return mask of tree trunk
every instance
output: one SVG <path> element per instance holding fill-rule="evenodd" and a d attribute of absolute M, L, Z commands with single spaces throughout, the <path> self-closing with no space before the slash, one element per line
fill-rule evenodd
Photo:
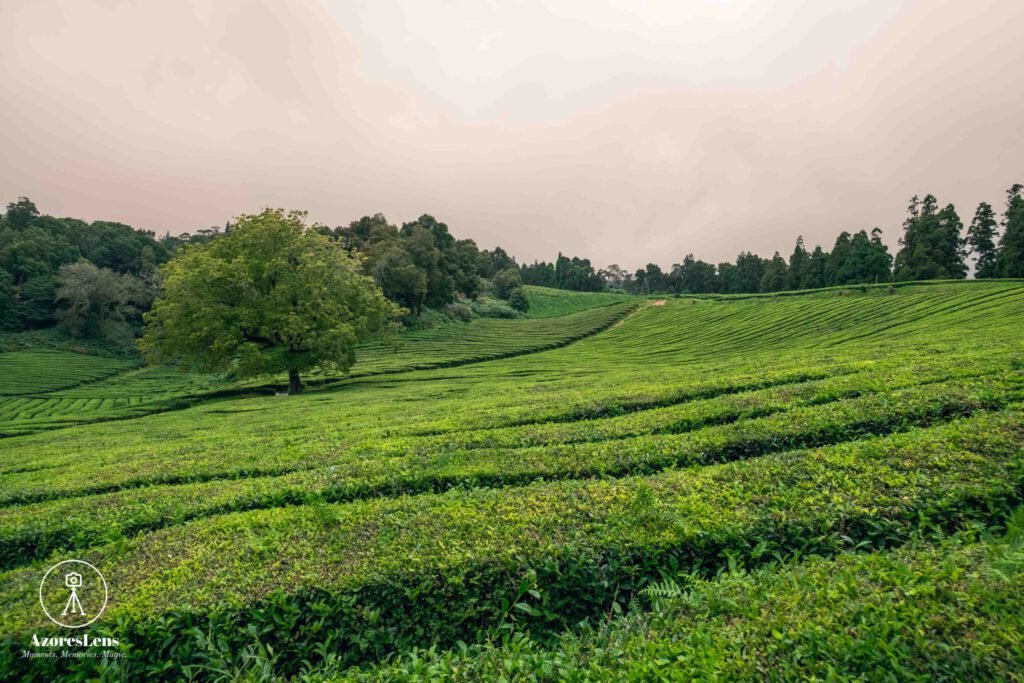
<path fill-rule="evenodd" d="M 293 395 L 301 393 L 303 388 L 300 379 L 299 371 L 294 369 L 289 369 L 289 387 L 288 394 Z"/>

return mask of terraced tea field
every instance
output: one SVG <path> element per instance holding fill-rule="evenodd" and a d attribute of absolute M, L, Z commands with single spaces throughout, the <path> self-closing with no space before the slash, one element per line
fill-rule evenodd
<path fill-rule="evenodd" d="M 0 396 L 5 397 L 31 395 L 49 392 L 100 380 L 135 366 L 131 362 L 53 350 L 30 350 L 0 354 L 0 376 L 2 380 L 0 387 Z"/>
<path fill-rule="evenodd" d="M 432 329 L 411 332 L 401 335 L 399 350 L 378 345 L 368 345 L 362 349 L 357 367 L 352 370 L 353 377 L 466 364 L 531 353 L 562 346 L 604 330 L 622 319 L 640 304 L 635 298 L 623 296 L 592 294 L 588 297 L 574 292 L 569 294 L 561 305 L 547 302 L 557 297 L 544 288 L 530 288 L 538 310 L 527 319 L 478 319 L 468 323 L 452 323 Z"/>
<path fill-rule="evenodd" d="M 592 308 L 626 302 L 635 301 L 633 297 L 624 294 L 591 292 L 579 292 L 553 289 L 542 287 L 526 285 L 524 289 L 528 296 L 530 307 L 528 314 L 530 318 L 539 318 L 558 317 Z"/>
<path fill-rule="evenodd" d="M 5 383 L 0 392 L 0 436 L 13 436 L 79 424 L 130 418 L 179 408 L 219 396 L 270 392 L 287 386 L 286 377 L 242 381 L 225 381 L 213 376 L 184 373 L 168 368 L 138 368 L 136 363 L 50 350 L 0 353 L 0 372 L 4 372 Z M 395 373 L 414 369 L 456 366 L 560 347 L 604 330 L 619 321 L 642 304 L 634 298 L 614 295 L 569 293 L 563 298 L 543 288 L 530 288 L 541 302 L 565 298 L 560 304 L 538 305 L 542 311 L 537 317 L 525 319 L 478 319 L 468 323 L 454 323 L 402 335 L 397 347 L 370 344 L 359 350 L 359 363 L 347 376 L 312 374 L 304 379 L 312 385 L 334 384 L 355 377 Z M 566 314 L 552 318 L 556 311 Z"/>
<path fill-rule="evenodd" d="M 160 369 L 122 371 L 98 382 L 44 392 L 46 400 L 81 401 L 101 387 L 116 395 L 190 396 L 190 406 L 133 416 L 74 427 L 53 418 L 46 430 L 0 440 L 0 633 L 5 641 L 0 666 L 13 679 L 99 676 L 110 679 L 489 680 L 646 680 L 705 679 L 1020 680 L 1024 674 L 1024 530 L 1024 413 L 1024 282 L 964 282 L 815 292 L 763 298 L 677 298 L 655 307 L 642 300 L 530 291 L 534 319 L 481 321 L 409 334 L 400 350 L 368 349 L 353 374 L 300 396 L 247 395 L 203 400 L 225 385 Z M 116 636 L 128 657 L 112 660 L 19 658 L 32 634 L 58 634 L 39 609 L 39 579 L 52 563 L 74 557 L 96 565 L 110 584 L 110 607 L 89 633 Z"/>

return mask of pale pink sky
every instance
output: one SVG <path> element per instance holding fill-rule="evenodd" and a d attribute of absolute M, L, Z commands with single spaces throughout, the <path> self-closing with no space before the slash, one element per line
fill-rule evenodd
<path fill-rule="evenodd" d="M 0 6 L 0 202 L 27 194 L 48 214 L 120 221 L 160 232 L 192 231 L 268 205 L 309 209 L 312 218 L 335 226 L 380 211 L 396 223 L 429 212 L 483 247 L 503 246 L 520 260 L 552 259 L 559 250 L 634 269 L 650 260 L 667 267 L 690 252 L 711 261 L 732 259 L 740 249 L 788 253 L 797 234 L 828 247 L 839 231 L 881 226 L 894 246 L 909 196 L 931 192 L 956 205 L 966 223 L 982 199 L 1001 207 L 1005 188 L 1024 179 L 1024 3 L 1019 0 L 849 0 L 363 1 L 318 2 L 6 0 Z"/>

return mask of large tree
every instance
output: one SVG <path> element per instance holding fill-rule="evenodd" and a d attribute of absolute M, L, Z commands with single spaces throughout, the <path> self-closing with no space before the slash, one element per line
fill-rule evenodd
<path fill-rule="evenodd" d="M 881 238 L 882 230 L 876 227 L 872 231 L 870 237 L 864 229 L 850 236 L 844 232 L 848 238 L 847 251 L 842 263 L 834 275 L 833 281 L 829 284 L 841 285 L 885 282 L 889 280 L 892 260 L 887 248 Z"/>
<path fill-rule="evenodd" d="M 826 280 L 826 273 L 829 256 L 821 247 L 820 245 L 816 245 L 814 249 L 810 254 L 809 259 L 801 274 L 800 285 L 800 289 L 812 289 L 824 287 Z"/>
<path fill-rule="evenodd" d="M 966 241 L 977 258 L 975 266 L 975 278 L 989 278 L 996 277 L 998 273 L 998 252 L 996 247 L 997 227 L 997 221 L 992 207 L 986 202 L 981 202 L 967 231 Z"/>
<path fill-rule="evenodd" d="M 801 289 L 804 275 L 810 261 L 810 255 L 804 245 L 804 241 L 802 236 L 798 236 L 795 245 L 794 250 L 789 259 L 789 276 L 788 289 Z"/>
<path fill-rule="evenodd" d="M 850 258 L 852 251 L 852 242 L 850 233 L 846 231 L 842 231 L 837 238 L 827 260 L 825 268 L 825 281 L 828 286 L 844 285 L 843 279 L 846 268 L 846 261 Z"/>
<path fill-rule="evenodd" d="M 39 217 L 39 212 L 36 206 L 31 200 L 26 197 L 18 197 L 18 201 L 7 204 L 6 219 L 7 223 L 14 229 L 20 231 L 27 229 L 35 219 Z"/>
<path fill-rule="evenodd" d="M 789 282 L 789 273 L 787 264 L 785 259 L 776 251 L 771 259 L 766 262 L 763 275 L 760 284 L 760 291 L 765 292 L 775 292 L 787 289 Z"/>
<path fill-rule="evenodd" d="M 56 299 L 60 307 L 57 312 L 57 317 L 72 338 L 81 337 L 101 338 L 113 342 L 128 343 L 133 337 L 133 326 L 137 327 L 140 311 L 148 307 L 152 300 L 151 290 L 142 279 L 127 273 L 120 274 L 106 268 L 99 268 L 86 259 L 75 263 L 62 266 L 59 271 Z"/>
<path fill-rule="evenodd" d="M 923 201 L 913 198 L 908 209 L 909 216 L 904 223 L 905 232 L 900 241 L 902 247 L 895 258 L 895 280 L 959 279 L 966 277 L 967 271 L 965 260 L 964 242 L 961 237 L 962 224 L 952 204 L 938 211 L 936 198 L 928 194 Z"/>
<path fill-rule="evenodd" d="M 736 293 L 754 293 L 760 291 L 760 285 L 766 269 L 766 260 L 750 252 L 742 252 L 737 256 L 736 265 L 737 276 L 736 284 L 737 288 Z"/>
<path fill-rule="evenodd" d="M 317 368 L 347 371 L 355 362 L 355 346 L 361 341 L 388 332 L 400 311 L 368 277 L 359 273 L 359 264 L 343 247 L 305 225 L 305 213 L 266 208 L 261 214 L 241 216 L 230 232 L 204 245 L 189 245 L 164 267 L 164 292 L 146 316 L 146 330 L 140 345 L 151 362 L 176 362 L 195 369 L 245 376 L 288 372 L 290 394 L 301 392 L 301 373 Z"/>
<path fill-rule="evenodd" d="M 674 265 L 671 275 L 676 291 L 686 293 L 701 293 L 715 292 L 718 286 L 715 265 L 696 259 L 691 252 L 685 256 L 682 263 Z"/>
<path fill-rule="evenodd" d="M 1000 243 L 1000 269 L 1002 277 L 1024 277 L 1024 197 L 1022 193 L 1024 186 L 1015 183 L 1007 192 L 1007 202 L 1003 220 L 1004 231 Z"/>

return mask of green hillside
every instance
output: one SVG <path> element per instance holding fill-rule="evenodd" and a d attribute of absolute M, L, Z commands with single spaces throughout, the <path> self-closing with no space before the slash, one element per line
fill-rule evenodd
<path fill-rule="evenodd" d="M 131 651 L 113 677 L 230 678 L 238 672 L 380 680 L 469 680 L 656 679 L 678 666 L 736 678 L 778 671 L 781 679 L 835 676 L 963 679 L 965 672 L 1010 679 L 1024 669 L 1024 612 L 1012 597 L 1020 588 L 1019 540 L 996 538 L 1024 495 L 1024 283 L 995 281 L 819 291 L 778 298 L 645 300 L 575 294 L 539 305 L 534 319 L 476 321 L 407 334 L 399 350 L 367 349 L 350 379 L 337 378 L 302 396 L 250 395 L 204 400 L 182 409 L 5 438 L 0 456 L 0 632 L 5 640 L 0 669 L 45 678 L 96 670 L 90 660 L 21 661 L 16 655 L 27 634 L 53 631 L 37 606 L 39 577 L 51 563 L 73 556 L 99 566 L 112 588 L 110 607 L 95 632 L 116 633 Z M 183 386 L 158 367 L 50 392 L 45 400 L 84 401 L 101 388 L 109 399 L 162 395 L 162 401 L 219 390 L 216 383 Z M 61 403 L 37 413 L 59 428 L 77 405 Z M 944 638 L 966 633 L 962 647 L 938 651 Z M 912 606 L 898 597 L 909 590 L 924 597 Z"/>
<path fill-rule="evenodd" d="M 529 317 L 534 318 L 556 317 L 591 308 L 606 306 L 632 300 L 632 297 L 623 294 L 596 292 L 579 292 L 526 285 L 524 289 L 529 301 Z"/>
<path fill-rule="evenodd" d="M 78 424 L 127 418 L 184 407 L 214 396 L 271 391 L 286 384 L 287 378 L 261 378 L 239 382 L 162 367 L 138 369 L 137 363 L 53 350 L 36 350 L 0 353 L 0 371 L 6 371 L 5 383 L 0 389 L 0 436 L 20 435 Z M 467 323 L 452 322 L 430 329 L 405 332 L 399 336 L 396 345 L 367 344 L 358 350 L 358 363 L 347 376 L 313 373 L 307 380 L 315 386 L 334 383 L 351 378 L 429 368 L 463 365 L 559 347 L 596 333 L 616 323 L 638 306 L 638 300 L 620 295 L 586 294 L 532 287 L 528 296 L 539 301 L 538 309 L 548 312 L 537 319 L 475 319 Z"/>
<path fill-rule="evenodd" d="M 361 376 L 466 364 L 535 352 L 564 345 L 596 333 L 612 325 L 638 306 L 637 300 L 631 297 L 607 295 L 608 299 L 579 299 L 577 293 L 565 292 L 565 296 L 554 297 L 542 288 L 531 288 L 530 300 L 546 302 L 540 309 L 548 313 L 525 319 L 476 319 L 466 323 L 453 322 L 430 329 L 405 332 L 399 336 L 399 347 L 392 348 L 374 344 L 363 346 L 359 352 L 359 362 L 350 375 Z"/>
<path fill-rule="evenodd" d="M 55 350 L 26 350 L 4 353 L 0 353 L 0 397 L 35 395 L 42 394 L 100 380 L 136 366 L 131 362 Z"/>

